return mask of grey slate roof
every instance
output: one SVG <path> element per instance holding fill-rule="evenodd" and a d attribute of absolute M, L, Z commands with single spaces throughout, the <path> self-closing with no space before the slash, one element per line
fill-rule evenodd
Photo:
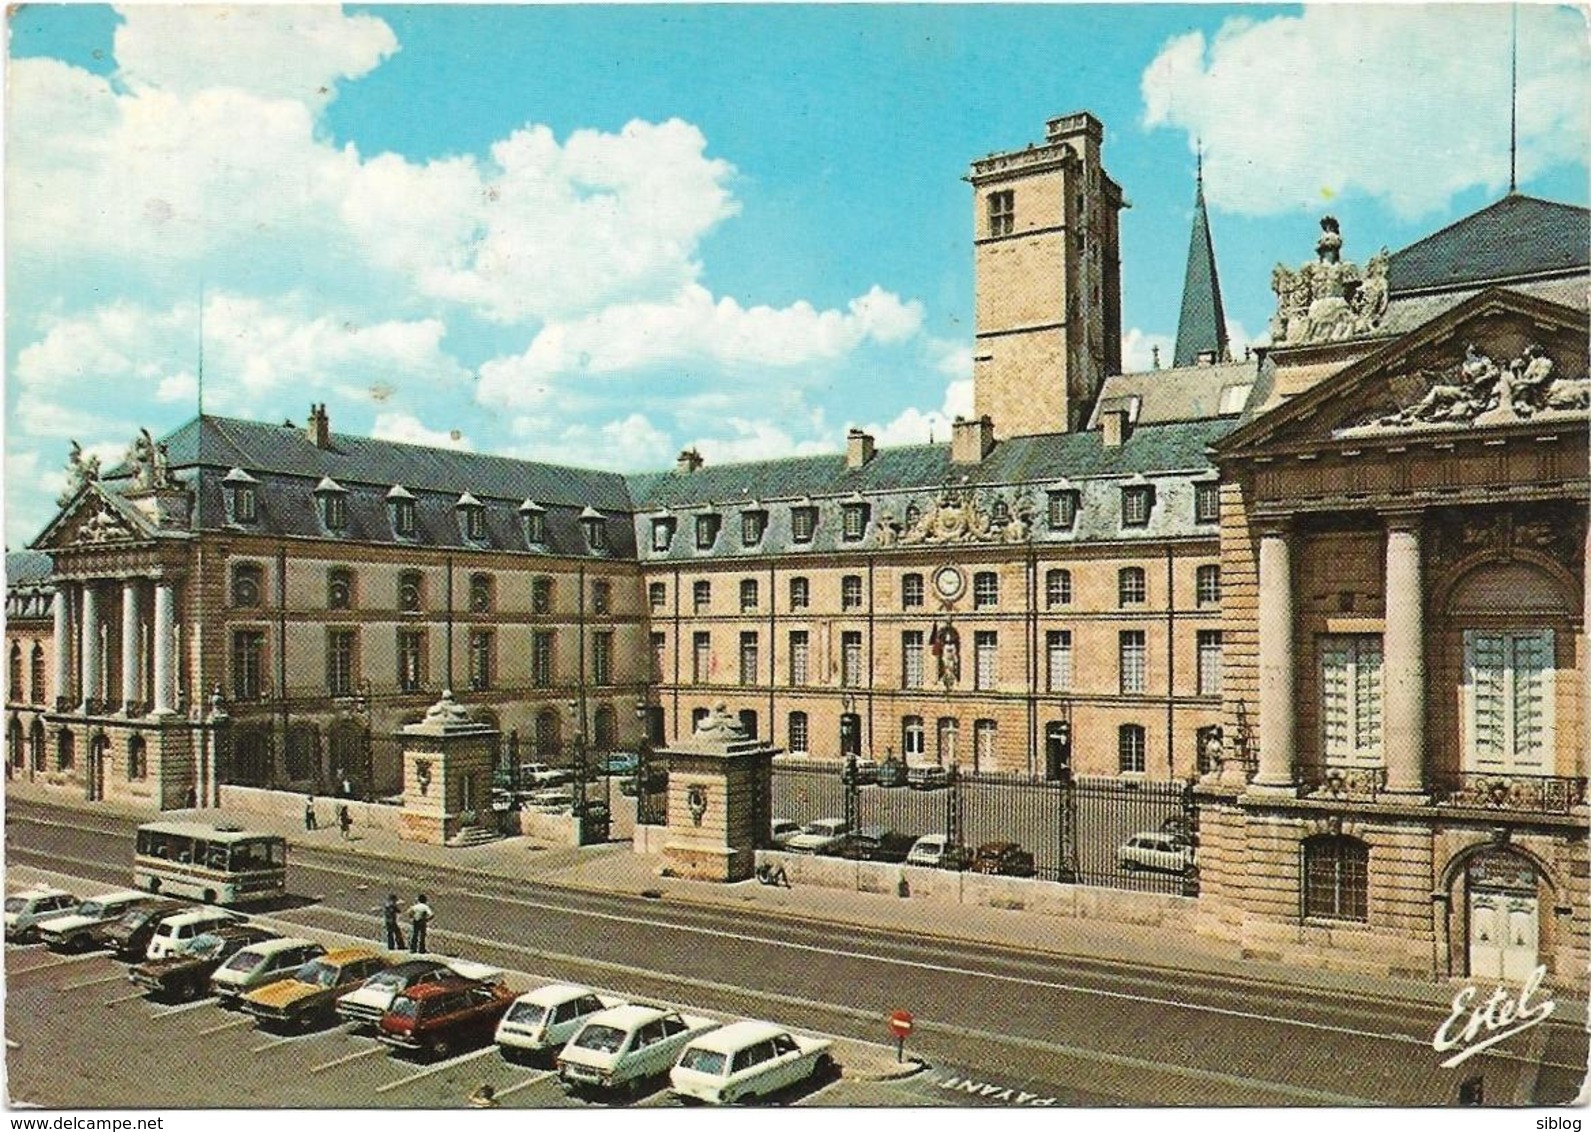
<path fill-rule="evenodd" d="M 5 556 L 5 578 L 7 587 L 42 582 L 48 578 L 53 568 L 53 561 L 47 553 L 32 550 L 8 551 Z"/>
<path fill-rule="evenodd" d="M 1529 276 L 1585 270 L 1591 263 L 1591 210 L 1521 194 L 1512 194 L 1391 255 L 1388 274 L 1390 292 L 1456 287 L 1475 289 L 1481 284 Z"/>
<path fill-rule="evenodd" d="M 1216 360 L 1227 356 L 1228 340 L 1212 241 L 1203 192 L 1201 171 L 1197 185 L 1195 207 L 1173 363 L 1177 367 L 1195 364 L 1201 352 L 1212 352 Z"/>
<path fill-rule="evenodd" d="M 1139 406 L 1136 421 L 1142 425 L 1209 419 L 1221 415 L 1222 391 L 1235 387 L 1252 386 L 1257 379 L 1258 361 L 1251 359 L 1246 361 L 1180 367 L 1109 376 L 1104 380 L 1088 426 L 1091 430 L 1099 426 L 1102 408 L 1111 402 L 1137 397 Z"/>

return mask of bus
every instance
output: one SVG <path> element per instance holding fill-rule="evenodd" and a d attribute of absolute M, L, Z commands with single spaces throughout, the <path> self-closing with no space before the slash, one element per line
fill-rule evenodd
<path fill-rule="evenodd" d="M 218 905 L 232 905 L 281 897 L 286 894 L 286 841 L 282 836 L 187 822 L 153 822 L 137 828 L 134 865 L 134 886 L 156 893 L 187 897 Z"/>

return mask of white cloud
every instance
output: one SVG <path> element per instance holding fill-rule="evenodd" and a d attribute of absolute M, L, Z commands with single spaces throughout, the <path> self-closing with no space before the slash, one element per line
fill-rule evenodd
<path fill-rule="evenodd" d="M 952 423 L 957 417 L 970 418 L 973 414 L 973 380 L 968 377 L 948 383 L 942 405 L 938 410 L 923 411 L 911 406 L 884 425 L 865 425 L 865 430 L 873 435 L 880 446 L 887 447 L 949 442 Z"/>
<path fill-rule="evenodd" d="M 798 439 L 781 423 L 763 419 L 730 418 L 723 423 L 732 431 L 730 435 L 702 436 L 686 445 L 697 449 L 709 464 L 725 464 L 836 452 L 840 446 L 838 440 Z"/>
<path fill-rule="evenodd" d="M 665 465 L 672 449 L 670 436 L 639 412 L 598 424 L 563 423 L 556 417 L 520 416 L 512 422 L 512 432 L 528 441 L 507 454 L 535 461 L 621 471 L 654 470 Z"/>
<path fill-rule="evenodd" d="M 1145 124 L 1180 128 L 1203 140 L 1205 191 L 1211 205 L 1253 216 L 1320 204 L 1344 193 L 1358 192 L 1382 199 L 1400 215 L 1412 219 L 1443 207 L 1460 191 L 1480 184 L 1496 191 L 1507 185 L 1510 11 L 1504 5 L 1330 5 L 1307 6 L 1301 15 L 1228 19 L 1211 42 L 1198 31 L 1169 40 L 1141 78 Z M 1584 141 L 1591 123 L 1587 35 L 1583 13 L 1571 6 L 1519 5 L 1521 181 L 1555 164 L 1584 161 Z"/>
<path fill-rule="evenodd" d="M 403 413 L 378 413 L 372 425 L 370 434 L 375 439 L 467 451 L 474 449 L 472 441 L 458 429 L 444 431 L 427 428 L 416 416 Z"/>
<path fill-rule="evenodd" d="M 668 301 L 611 306 L 584 318 L 545 325 L 522 355 L 492 360 L 482 366 L 477 396 L 483 405 L 522 408 L 543 404 L 561 379 L 630 372 L 664 366 L 691 367 L 705 364 L 724 369 L 785 369 L 838 359 L 870 340 L 889 345 L 914 335 L 922 322 L 922 308 L 876 286 L 849 303 L 846 310 L 818 310 L 804 301 L 782 308 L 744 307 L 728 296 L 716 299 L 703 287 L 691 283 Z"/>
<path fill-rule="evenodd" d="M 1173 336 L 1146 332 L 1134 326 L 1124 334 L 1122 340 L 1122 370 L 1127 373 L 1142 372 L 1155 368 L 1155 348 L 1159 349 L 1159 364 L 1163 367 L 1171 367 L 1175 354 Z"/>

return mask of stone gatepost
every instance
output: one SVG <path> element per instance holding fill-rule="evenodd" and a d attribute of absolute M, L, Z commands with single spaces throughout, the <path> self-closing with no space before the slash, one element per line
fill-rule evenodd
<path fill-rule="evenodd" d="M 657 754 L 669 767 L 667 822 L 663 850 L 667 869 L 675 876 L 728 883 L 746 879 L 755 874 L 755 850 L 769 838 L 772 758 L 779 750 L 748 736 L 720 702 L 687 739 Z"/>
<path fill-rule="evenodd" d="M 404 726 L 400 732 L 403 751 L 403 799 L 399 825 L 400 839 L 445 845 L 463 829 L 491 819 L 490 794 L 498 730 L 471 719 L 468 711 L 454 700 L 451 691 L 444 691 L 442 698 L 428 709 L 422 722 Z"/>

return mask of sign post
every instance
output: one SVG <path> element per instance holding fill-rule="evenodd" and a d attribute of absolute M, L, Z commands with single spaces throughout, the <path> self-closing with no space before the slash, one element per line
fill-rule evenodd
<path fill-rule="evenodd" d="M 890 1032 L 896 1039 L 897 1049 L 897 1062 L 903 1061 L 903 1048 L 905 1039 L 913 1030 L 913 1016 L 908 1010 L 896 1010 L 887 1017 L 887 1025 Z"/>

